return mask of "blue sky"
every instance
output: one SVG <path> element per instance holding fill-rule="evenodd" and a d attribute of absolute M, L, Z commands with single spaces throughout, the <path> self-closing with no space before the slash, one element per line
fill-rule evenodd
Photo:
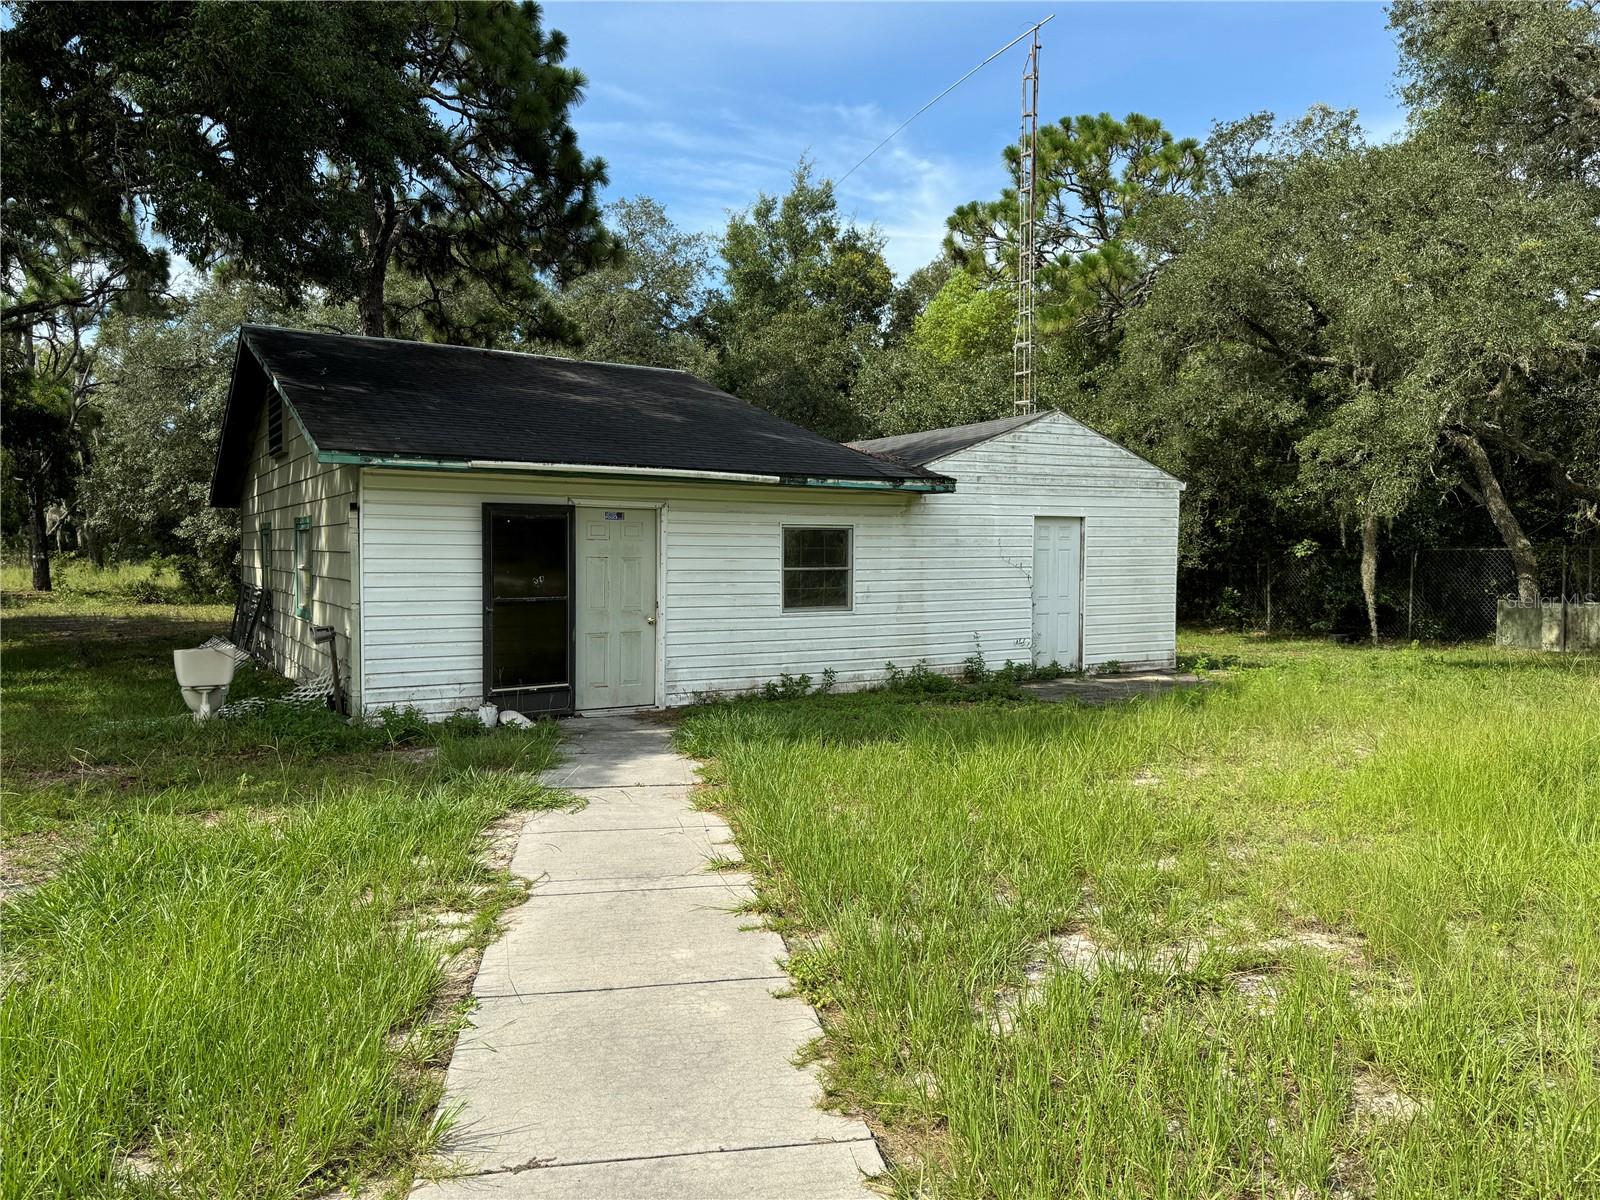
<path fill-rule="evenodd" d="M 920 105 L 1041 16 L 1057 13 L 1043 33 L 1041 120 L 1088 111 L 1141 112 L 1157 117 L 1177 134 L 1204 137 L 1213 122 L 1263 109 L 1294 116 L 1316 103 L 1359 110 L 1370 133 L 1382 139 L 1400 127 L 1403 115 L 1394 90 L 1395 53 L 1382 5 L 1363 3 L 899 3 L 582 3 L 553 0 L 545 4 L 546 24 L 569 35 L 569 59 L 591 82 L 574 120 L 585 152 L 605 157 L 611 170 L 610 197 L 650 194 L 684 227 L 714 232 L 761 191 L 781 191 L 801 154 L 814 157 L 819 172 L 836 178 Z M 992 63 L 911 125 L 841 186 L 841 208 L 886 235 L 888 261 L 902 276 L 936 255 L 946 215 L 961 201 L 995 195 L 1004 183 L 999 151 L 1016 137 L 1023 47 Z"/>

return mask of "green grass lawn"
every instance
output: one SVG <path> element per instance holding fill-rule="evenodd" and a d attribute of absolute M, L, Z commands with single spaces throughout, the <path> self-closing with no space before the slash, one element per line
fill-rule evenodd
<path fill-rule="evenodd" d="M 51 563 L 53 588 L 49 593 L 32 591 L 30 566 L 26 560 L 0 562 L 0 606 L 7 615 L 105 615 L 134 611 L 200 619 L 201 611 L 216 608 L 225 626 L 232 612 L 217 606 L 195 604 L 172 567 L 158 562 L 129 563 L 98 567 L 80 557 L 57 555 Z"/>
<path fill-rule="evenodd" d="M 4 622 L 3 830 L 10 895 L 0 912 L 5 978 L 0 1024 L 6 1096 L 0 1163 L 3 1196 L 311 1196 L 354 1181 L 397 1188 L 437 1134 L 438 1069 L 452 1044 L 474 951 L 491 937 L 498 915 L 523 894 L 506 873 L 480 861 L 486 829 L 513 810 L 556 802 L 529 774 L 553 760 L 555 728 L 485 731 L 465 723 L 435 727 L 398 713 L 377 727 L 351 727 L 329 712 L 272 708 L 265 716 L 197 725 L 186 718 L 169 654 L 226 628 L 228 610 L 143 604 L 83 591 L 27 604 Z M 283 682 L 246 666 L 232 695 L 272 695 Z"/>
<path fill-rule="evenodd" d="M 826 1078 L 835 1098 L 872 1118 L 893 1154 L 893 1185 L 901 1197 L 1330 1196 L 1574 1197 L 1600 1195 L 1600 661 L 1481 649 L 1370 649 L 1206 636 L 1185 638 L 1183 651 L 1229 668 L 1204 688 L 1101 710 L 997 700 L 961 704 L 893 693 L 718 705 L 693 713 L 678 733 L 684 750 L 714 759 L 715 795 L 760 881 L 761 909 L 791 940 L 790 975 L 824 1013 Z"/>

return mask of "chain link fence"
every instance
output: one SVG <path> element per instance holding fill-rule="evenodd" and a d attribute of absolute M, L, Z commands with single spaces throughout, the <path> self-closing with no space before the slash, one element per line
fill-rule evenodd
<path fill-rule="evenodd" d="M 1424 641 L 1468 641 L 1494 636 L 1500 599 L 1517 595 L 1517 580 L 1510 552 L 1502 548 L 1418 548 L 1382 554 L 1377 579 L 1378 624 L 1380 637 Z M 1368 626 L 1357 553 L 1291 552 L 1262 558 L 1250 568 L 1233 571 L 1220 591 L 1211 615 L 1213 621 L 1272 632 L 1366 635 Z M 1600 600 L 1600 544 L 1593 542 L 1537 547 L 1542 597 Z"/>

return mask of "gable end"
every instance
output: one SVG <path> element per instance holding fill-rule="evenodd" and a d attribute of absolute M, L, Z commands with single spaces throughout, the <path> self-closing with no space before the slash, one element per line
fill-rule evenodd
<path fill-rule="evenodd" d="M 1058 410 L 1048 410 L 1037 415 L 1037 419 L 1022 423 L 982 441 L 963 447 L 930 462 L 929 467 L 939 464 L 941 469 L 957 473 L 950 465 L 951 461 L 967 451 L 981 446 L 992 446 L 997 443 L 1034 437 L 1042 430 L 1049 429 L 1058 431 L 1063 435 L 1086 437 L 1105 449 L 1109 449 L 1141 473 L 1147 473 L 1175 486 L 1179 491 L 1185 490 L 1187 484 L 1126 447 L 1075 418 Z"/>

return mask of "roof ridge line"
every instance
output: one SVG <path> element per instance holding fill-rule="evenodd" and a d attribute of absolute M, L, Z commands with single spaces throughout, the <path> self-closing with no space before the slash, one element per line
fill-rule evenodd
<path fill-rule="evenodd" d="M 569 358 L 558 355 L 485 347 L 468 346 L 444 342 L 432 342 L 415 339 L 297 328 L 244 321 L 240 327 L 245 330 L 259 330 L 372 342 L 389 343 L 427 348 L 437 348 L 557 362 L 578 363 L 584 365 L 597 365 L 632 370 L 660 372 L 683 375 L 696 379 L 700 378 L 685 369 L 589 359 Z"/>

